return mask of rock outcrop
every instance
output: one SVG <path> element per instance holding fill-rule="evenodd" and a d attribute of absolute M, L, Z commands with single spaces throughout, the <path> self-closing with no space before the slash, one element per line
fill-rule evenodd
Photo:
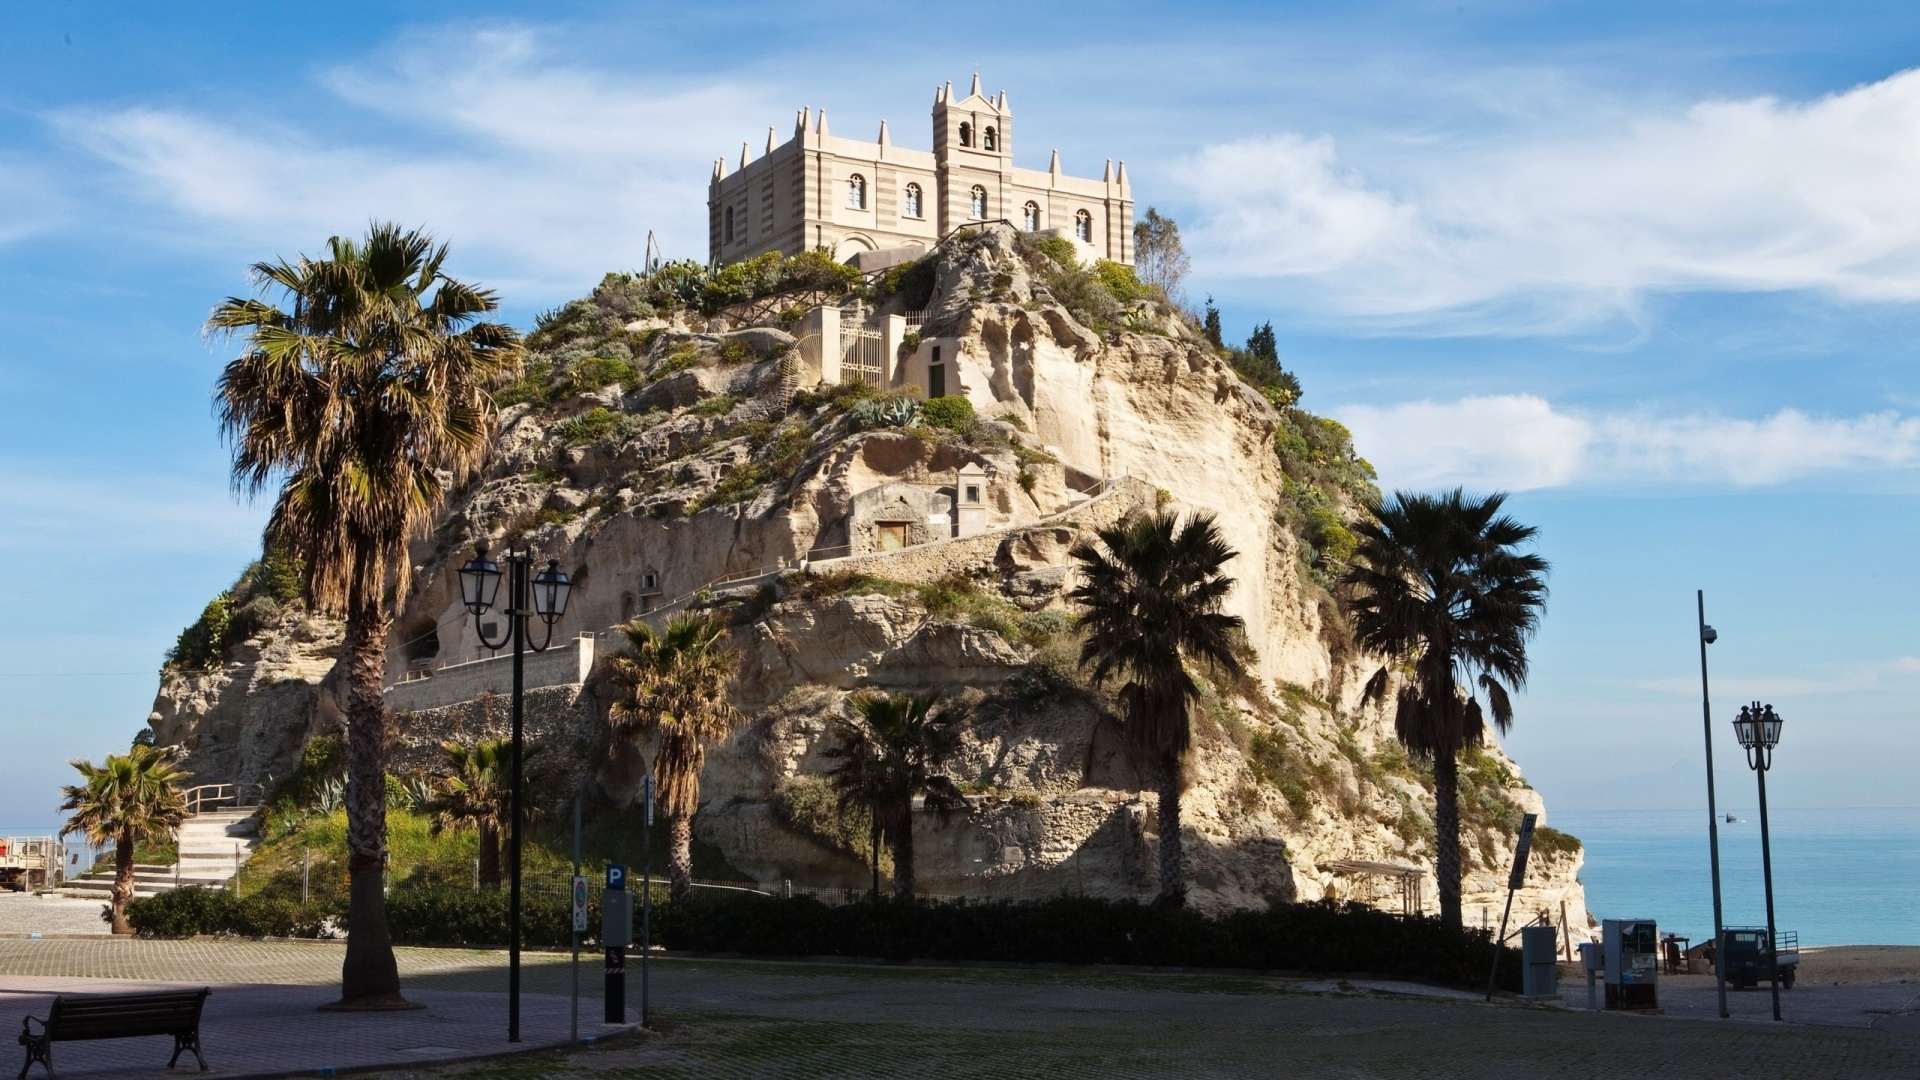
<path fill-rule="evenodd" d="M 1342 445 L 1300 456 L 1287 434 L 1314 420 L 1248 385 L 1175 311 L 1146 300 L 1100 319 L 1055 300 L 1071 286 L 1006 227 L 987 227 L 941 246 L 924 331 L 956 344 L 951 382 L 980 419 L 953 430 L 862 421 L 859 388 L 796 386 L 791 337 L 767 327 L 704 335 L 674 324 L 581 316 L 535 334 L 536 375 L 504 415 L 494 469 L 454 497 L 437 529 L 413 546 L 414 580 L 396 624 L 392 681 L 484 652 L 458 601 L 454 570 L 474 543 L 519 544 L 571 571 L 580 585 L 559 634 L 602 633 L 624 621 L 691 607 L 721 611 L 744 658 L 735 701 L 747 720 L 709 759 L 696 831 L 738 871 L 765 882 L 858 886 L 866 854 L 818 810 L 830 719 L 859 688 L 940 690 L 972 710 L 968 739 L 951 772 L 973 796 L 969 810 L 918 825 L 921 886 L 931 893 L 1030 898 L 1065 891 L 1148 897 L 1154 885 L 1158 825 L 1149 784 L 1126 754 L 1107 691 L 1084 681 L 1066 599 L 1073 543 L 1132 511 L 1162 506 L 1213 514 L 1236 552 L 1229 609 L 1245 620 L 1251 669 L 1245 680 L 1213 686 L 1197 720 L 1185 802 L 1193 902 L 1207 909 L 1333 896 L 1399 906 L 1398 882 L 1356 869 L 1358 862 L 1431 870 L 1432 778 L 1396 746 L 1390 717 L 1360 694 L 1379 662 L 1352 647 L 1295 510 L 1309 496 L 1334 519 L 1354 503 L 1311 471 L 1355 467 Z M 331 723 L 323 686 L 329 628 L 306 620 L 273 627 L 208 674 L 167 676 L 153 723 L 163 742 L 185 744 L 200 775 L 256 779 L 283 768 L 305 737 Z M 1468 918 L 1498 905 L 1519 814 L 1545 811 L 1512 762 L 1492 746 L 1464 766 Z M 648 748 L 605 746 L 604 695 L 592 680 L 564 693 L 543 691 L 538 722 L 571 762 L 549 791 L 591 781 L 605 798 L 629 798 Z M 1544 844 L 1515 911 L 1586 931 L 1577 844 Z M 438 739 L 491 728 L 472 706 L 450 704 L 402 724 L 401 766 L 424 767 Z M 983 534 L 940 536 L 962 467 L 984 476 Z M 861 516 L 870 502 L 919 508 L 907 548 L 877 551 Z"/>

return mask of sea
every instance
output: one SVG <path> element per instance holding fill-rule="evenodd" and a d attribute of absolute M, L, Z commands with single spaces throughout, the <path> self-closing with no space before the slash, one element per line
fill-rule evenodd
<path fill-rule="evenodd" d="M 1776 920 L 1780 931 L 1798 931 L 1801 945 L 1920 945 L 1920 808 L 1773 808 L 1769 814 Z M 1703 810 L 1577 811 L 1549 809 L 1549 823 L 1585 842 L 1584 882 L 1589 910 L 1595 918 L 1654 918 L 1661 933 L 1672 932 L 1699 942 L 1712 937 L 1713 920 L 1707 811 Z M 1725 925 L 1765 925 L 1760 824 L 1755 810 L 1732 809 L 1738 820 L 1729 824 L 1724 807 L 1718 829 Z"/>

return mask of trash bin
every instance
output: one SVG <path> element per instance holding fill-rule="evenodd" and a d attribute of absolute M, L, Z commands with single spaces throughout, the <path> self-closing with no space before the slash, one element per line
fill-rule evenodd
<path fill-rule="evenodd" d="M 1557 931 L 1554 926 L 1529 926 L 1522 929 L 1523 995 L 1527 997 L 1557 997 Z"/>

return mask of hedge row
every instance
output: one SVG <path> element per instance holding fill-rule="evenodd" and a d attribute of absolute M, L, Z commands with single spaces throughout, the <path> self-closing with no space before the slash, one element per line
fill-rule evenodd
<path fill-rule="evenodd" d="M 1357 904 L 1287 904 L 1214 916 L 1123 901 L 1069 897 L 1027 902 L 865 902 L 832 907 L 814 900 L 733 894 L 655 906 L 655 940 L 665 948 L 694 952 L 772 956 L 834 956 L 912 960 L 1129 965 L 1338 973 L 1359 972 L 1460 986 L 1483 986 L 1494 948 L 1485 932 L 1448 930 L 1437 919 L 1400 917 Z M 342 911 L 189 888 L 132 903 L 128 918 L 141 934 L 166 937 L 212 934 L 255 936 L 315 936 L 328 918 L 344 923 Z M 397 890 L 388 899 L 389 927 L 396 943 L 503 947 L 508 935 L 505 891 Z M 558 946 L 569 943 L 568 903 L 561 897 L 531 893 L 523 899 L 524 944 Z M 1499 986 L 1519 989 L 1521 970 L 1517 950 L 1501 949 Z M 588 924 L 598 927 L 597 909 Z"/>

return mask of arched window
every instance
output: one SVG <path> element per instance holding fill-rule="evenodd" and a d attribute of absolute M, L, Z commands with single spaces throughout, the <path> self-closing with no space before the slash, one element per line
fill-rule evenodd
<path fill-rule="evenodd" d="M 1026 231 L 1039 231 L 1041 224 L 1040 207 L 1034 202 L 1030 201 L 1025 204 L 1023 211 L 1023 226 Z"/>
<path fill-rule="evenodd" d="M 971 218 L 975 220 L 984 220 L 987 216 L 987 193 L 983 187 L 977 185 L 971 188 L 970 213 Z"/>
<path fill-rule="evenodd" d="M 1086 243 L 1092 243 L 1092 217 L 1086 210 L 1080 210 L 1075 213 L 1074 231 L 1077 238 Z"/>
<path fill-rule="evenodd" d="M 972 147 L 972 128 L 970 124 L 964 122 L 959 125 L 959 140 L 962 147 Z"/>
<path fill-rule="evenodd" d="M 983 136 L 983 149 L 990 152 L 997 150 L 997 128 L 990 126 L 984 129 Z"/>
<path fill-rule="evenodd" d="M 922 188 L 916 183 L 909 183 L 906 187 L 904 193 L 904 216 L 912 218 L 920 218 L 924 216 L 922 198 Z"/>
<path fill-rule="evenodd" d="M 724 241 L 728 243 L 734 242 L 735 234 L 735 209 L 729 205 L 724 212 Z"/>
<path fill-rule="evenodd" d="M 866 183 L 863 177 L 858 174 L 853 174 L 848 181 L 847 202 L 848 209 L 864 210 L 867 206 Z"/>

